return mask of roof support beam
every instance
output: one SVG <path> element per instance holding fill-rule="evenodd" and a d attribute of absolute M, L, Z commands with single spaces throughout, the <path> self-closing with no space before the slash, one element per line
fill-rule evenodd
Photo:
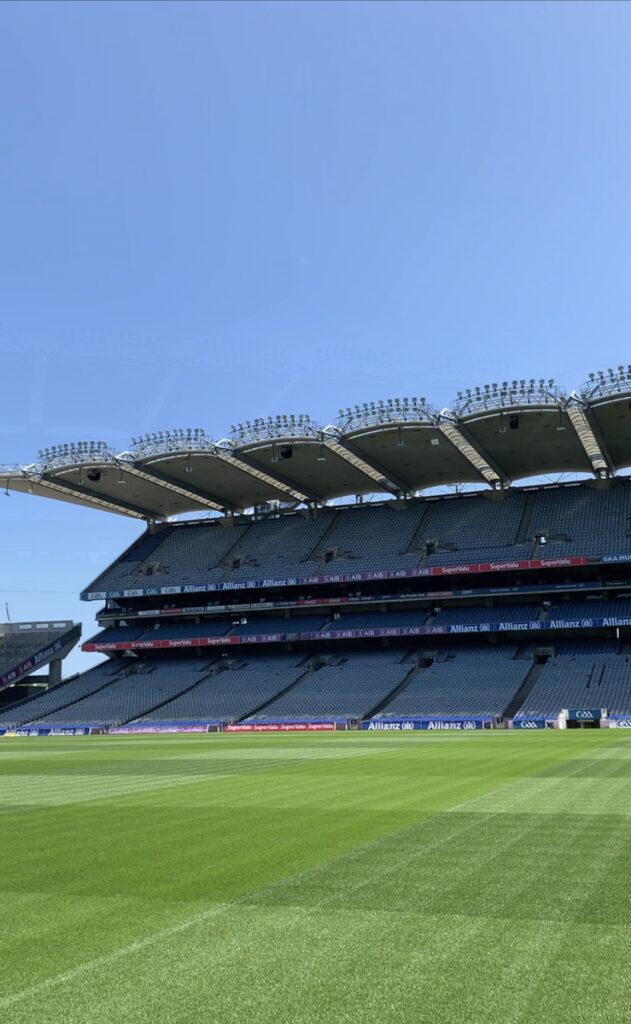
<path fill-rule="evenodd" d="M 160 470 L 156 469 L 154 465 L 139 462 L 132 464 L 120 464 L 123 471 L 136 477 L 153 483 L 157 481 L 162 484 L 171 492 L 195 501 L 217 511 L 229 511 L 233 512 L 240 511 L 235 505 L 218 497 L 207 491 L 197 487 L 185 484 Z"/>
<path fill-rule="evenodd" d="M 237 468 L 253 476 L 259 481 L 267 484 L 284 493 L 294 501 L 302 503 L 310 503 L 325 504 L 323 497 L 305 489 L 299 490 L 288 480 L 281 475 L 264 470 L 253 460 L 243 453 L 239 452 L 238 454 L 221 447 L 216 447 L 215 454 Z"/>
<path fill-rule="evenodd" d="M 612 461 L 604 446 L 598 440 L 588 417 L 587 411 L 579 402 L 575 401 L 569 403 L 566 410 L 569 418 L 581 444 L 597 476 L 613 476 L 615 472 Z"/>
<path fill-rule="evenodd" d="M 437 424 L 437 428 L 450 441 L 487 483 L 494 487 L 510 485 L 510 481 L 493 462 L 484 451 L 480 450 L 479 446 L 475 443 L 464 426 L 446 418 L 441 418 Z"/>
<path fill-rule="evenodd" d="M 402 494 L 409 493 L 410 487 L 395 477 L 377 462 L 367 457 L 356 449 L 351 442 L 346 439 L 342 440 L 336 436 L 323 431 L 323 442 L 324 446 L 349 463 L 354 469 L 363 473 L 383 491 L 389 491 L 394 494 Z"/>
<path fill-rule="evenodd" d="M 84 486 L 77 485 L 53 476 L 47 473 L 42 473 L 39 480 L 40 485 L 45 485 L 51 489 L 78 496 L 96 507 L 142 519 L 150 519 L 161 518 L 160 514 L 151 509 L 143 508 L 119 499 L 112 499 Z"/>

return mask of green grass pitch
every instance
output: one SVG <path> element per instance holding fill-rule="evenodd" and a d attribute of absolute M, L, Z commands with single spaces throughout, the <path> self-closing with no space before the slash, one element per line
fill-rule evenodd
<path fill-rule="evenodd" d="M 631 1021 L 631 736 L 606 730 L 561 733 L 225 735 L 175 737 L 9 738 L 0 739 L 0 930 L 0 1020 L 15 1024 L 186 1024 L 418 1022 L 430 1024 L 593 1024 Z"/>

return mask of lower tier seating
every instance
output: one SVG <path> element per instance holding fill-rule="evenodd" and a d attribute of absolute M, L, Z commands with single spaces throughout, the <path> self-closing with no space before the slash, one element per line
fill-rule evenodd
<path fill-rule="evenodd" d="M 410 683 L 381 711 L 381 717 L 501 716 L 512 698 L 525 679 L 531 667 L 531 663 L 511 659 L 512 648 L 499 647 L 491 651 L 487 648 L 483 655 L 479 650 L 470 654 L 460 651 L 446 661 L 437 661 L 411 679 Z"/>

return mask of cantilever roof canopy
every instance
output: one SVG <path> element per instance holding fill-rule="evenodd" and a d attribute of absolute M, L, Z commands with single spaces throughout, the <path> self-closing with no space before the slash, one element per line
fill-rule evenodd
<path fill-rule="evenodd" d="M 270 502 L 286 504 L 323 504 L 335 498 L 389 493 L 397 497 L 415 494 L 433 486 L 468 483 L 497 488 L 540 474 L 575 472 L 606 478 L 631 465 L 631 367 L 615 371 L 593 373 L 581 392 L 568 394 L 549 381 L 516 381 L 490 385 L 460 393 L 450 409 L 437 411 L 422 398 L 370 402 L 341 411 L 335 425 L 322 428 L 306 415 L 260 419 L 233 427 L 231 437 L 214 443 L 202 429 L 159 432 L 133 440 L 127 451 L 115 452 L 104 442 L 65 444 L 40 452 L 38 460 L 30 465 L 0 466 L 0 485 L 5 489 L 45 496 L 152 521 L 192 512 L 235 513 Z"/>

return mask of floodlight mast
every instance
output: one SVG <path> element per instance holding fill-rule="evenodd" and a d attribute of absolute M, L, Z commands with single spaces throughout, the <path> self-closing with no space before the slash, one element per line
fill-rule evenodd
<path fill-rule="evenodd" d="M 105 464 L 114 462 L 115 458 L 113 451 L 105 441 L 81 441 L 54 445 L 39 451 L 36 465 L 46 470 L 81 464 Z"/>
<path fill-rule="evenodd" d="M 338 411 L 337 426 L 341 433 L 347 433 L 364 428 L 391 424 L 416 423 L 434 423 L 437 412 L 427 403 L 426 397 L 405 397 L 401 399 L 396 398 L 367 402 L 344 409 Z"/>
<path fill-rule="evenodd" d="M 130 450 L 137 459 L 162 454 L 212 450 L 213 446 L 212 440 L 202 428 L 176 428 L 169 430 L 151 432 L 132 439 Z"/>
<path fill-rule="evenodd" d="M 495 382 L 459 391 L 451 407 L 458 417 L 478 412 L 497 409 L 508 409 L 518 406 L 548 406 L 557 407 L 567 401 L 565 393 L 552 379 L 532 379 Z"/>
<path fill-rule="evenodd" d="M 308 414 L 290 415 L 283 414 L 274 416 L 260 417 L 231 426 L 230 440 L 235 448 L 243 446 L 250 443 L 263 442 L 275 439 L 292 438 L 313 438 L 317 436 L 320 429 L 318 425 Z"/>
<path fill-rule="evenodd" d="M 582 387 L 580 393 L 581 397 L 588 402 L 593 399 L 604 398 L 611 396 L 631 394 L 631 364 L 626 367 L 619 365 L 616 369 L 610 368 L 606 371 L 600 370 L 589 373 L 589 379 Z"/>

